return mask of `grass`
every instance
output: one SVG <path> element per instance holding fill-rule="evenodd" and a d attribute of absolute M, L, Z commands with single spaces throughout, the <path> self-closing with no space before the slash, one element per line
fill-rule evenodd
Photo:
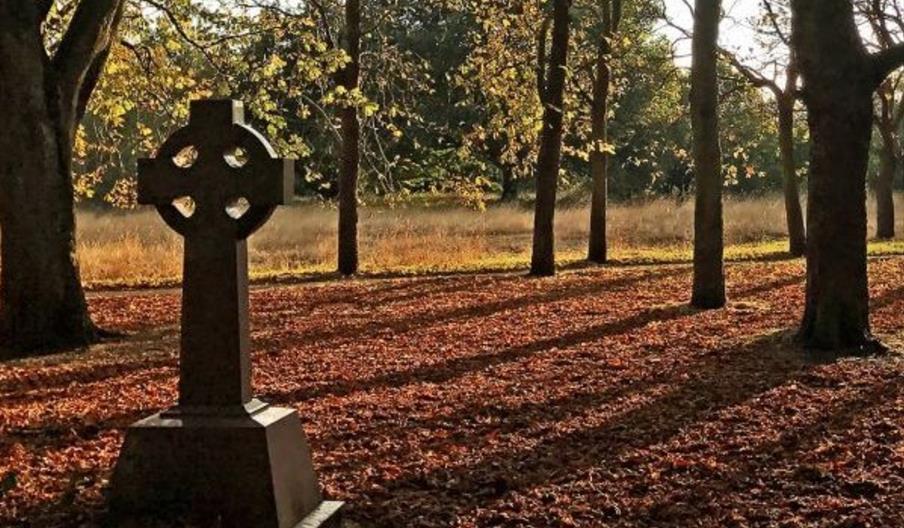
<path fill-rule="evenodd" d="M 431 207 L 362 207 L 360 241 L 363 273 L 371 274 L 418 274 L 432 272 L 463 272 L 487 269 L 513 270 L 526 268 L 530 257 L 532 210 L 514 206 L 496 206 L 482 212 L 453 206 Z M 181 275 L 181 238 L 169 231 L 153 210 L 118 212 L 80 211 L 78 253 L 84 282 L 92 289 L 174 285 Z M 308 204 L 279 209 L 272 220 L 249 241 L 252 276 L 257 281 L 288 279 L 332 272 L 335 268 L 336 211 L 324 205 Z M 692 255 L 693 203 L 658 198 L 644 203 L 611 205 L 609 217 L 610 256 L 614 262 L 628 264 L 687 263 Z M 733 260 L 773 259 L 786 257 L 786 248 L 783 205 L 779 196 L 750 199 L 727 199 L 725 206 L 726 259 Z M 583 207 L 558 211 L 556 220 L 558 259 L 563 266 L 583 261 L 589 211 Z M 871 255 L 904 254 L 904 239 L 870 243 Z"/>

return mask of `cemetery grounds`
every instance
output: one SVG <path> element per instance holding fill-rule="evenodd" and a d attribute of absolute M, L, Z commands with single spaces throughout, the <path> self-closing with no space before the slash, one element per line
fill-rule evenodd
<path fill-rule="evenodd" d="M 739 257 L 727 266 L 729 307 L 715 312 L 697 312 L 687 306 L 692 274 L 679 243 L 624 256 L 612 266 L 590 267 L 568 257 L 558 278 L 527 279 L 517 257 L 502 257 L 496 271 L 449 266 L 414 266 L 394 274 L 373 262 L 363 278 L 339 281 L 288 255 L 283 271 L 259 270 L 251 299 L 255 394 L 267 401 L 299 410 L 327 497 L 347 501 L 348 527 L 395 527 L 904 526 L 904 358 L 896 352 L 880 357 L 839 360 L 805 354 L 793 345 L 793 330 L 803 310 L 804 262 L 781 256 L 781 241 L 751 243 L 735 240 Z M 43 527 L 96 526 L 103 522 L 108 480 L 128 424 L 172 405 L 176 398 L 179 297 L 177 290 L 137 288 L 142 281 L 112 281 L 96 275 L 89 298 L 92 314 L 103 327 L 123 331 L 127 337 L 84 350 L 0 365 L 0 526 Z M 904 349 L 904 264 L 893 243 L 872 246 L 870 273 L 874 331 L 894 350 Z M 152 285 L 170 286 L 172 277 L 161 272 Z M 261 233 L 257 256 L 270 235 Z M 479 259 L 472 267 L 494 267 Z"/>

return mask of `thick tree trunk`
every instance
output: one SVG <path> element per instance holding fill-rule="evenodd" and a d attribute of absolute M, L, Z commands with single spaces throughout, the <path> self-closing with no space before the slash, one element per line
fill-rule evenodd
<path fill-rule="evenodd" d="M 893 239 L 895 234 L 894 181 L 899 165 L 897 149 L 894 141 L 883 140 L 880 158 L 880 166 L 875 188 L 876 208 L 876 238 L 881 239 Z"/>
<path fill-rule="evenodd" d="M 570 0 L 554 0 L 553 35 L 546 84 L 541 96 L 545 106 L 540 149 L 538 158 L 536 182 L 536 197 L 531 268 L 531 274 L 538 276 L 550 276 L 555 274 L 554 222 L 558 175 L 560 170 L 564 112 L 564 96 L 567 74 L 566 68 L 570 33 Z"/>
<path fill-rule="evenodd" d="M 867 228 L 866 205 L 866 179 L 872 123 L 872 95 L 876 85 L 876 74 L 857 31 L 850 0 L 793 0 L 794 45 L 800 64 L 812 144 L 811 151 L 808 202 L 808 236 L 806 306 L 799 336 L 805 346 L 823 349 L 865 348 L 876 344 L 870 333 L 866 249 Z"/>
<path fill-rule="evenodd" d="M 342 153 L 338 187 L 339 224 L 338 231 L 338 271 L 344 275 L 353 275 L 359 271 L 358 243 L 358 182 L 360 162 L 360 124 L 356 105 L 349 105 L 341 110 Z M 346 0 L 346 51 L 351 60 L 340 73 L 341 83 L 349 92 L 358 88 L 360 73 L 360 0 Z"/>
<path fill-rule="evenodd" d="M 726 301 L 723 262 L 723 229 L 721 155 L 719 139 L 718 103 L 717 54 L 718 29 L 720 18 L 720 0 L 697 0 L 696 4 L 693 40 L 693 64 L 691 76 L 691 104 L 696 185 L 694 257 L 694 278 L 691 306 L 703 309 L 712 309 L 724 307 Z"/>
<path fill-rule="evenodd" d="M 75 113 L 64 111 L 52 72 L 48 68 L 39 32 L 34 2 L 22 2 L 17 6 L 2 1 L 0 8 L 0 105 L 6 116 L 5 133 L 0 134 L 0 248 L 0 350 L 0 356 L 11 356 L 37 349 L 78 346 L 93 342 L 98 334 L 90 320 L 75 258 L 75 221 L 73 209 L 73 191 L 70 170 Z"/>
<path fill-rule="evenodd" d="M 792 96 L 785 95 L 778 101 L 780 155 L 783 173 L 783 185 L 787 227 L 789 238 L 789 251 L 791 255 L 799 257 L 804 255 L 806 250 L 806 234 L 800 196 L 797 169 L 794 153 L 794 100 Z"/>
<path fill-rule="evenodd" d="M 590 159 L 592 183 L 592 193 L 590 217 L 590 228 L 588 252 L 588 261 L 596 263 L 607 263 L 607 213 L 609 153 L 603 150 L 608 141 L 608 119 L 611 73 L 609 61 L 610 53 L 608 41 L 599 47 L 593 91 L 591 114 L 591 150 Z"/>

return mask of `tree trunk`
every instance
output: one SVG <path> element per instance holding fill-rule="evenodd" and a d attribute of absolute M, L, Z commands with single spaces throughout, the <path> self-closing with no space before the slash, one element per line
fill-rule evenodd
<path fill-rule="evenodd" d="M 72 153 L 72 134 L 75 129 L 74 113 L 64 112 L 52 71 L 48 68 L 38 28 L 38 15 L 33 2 L 21 2 L 17 7 L 3 1 L 0 6 L 0 103 L 6 116 L 4 127 L 8 133 L 0 134 L 0 246 L 0 320 L 1 356 L 12 356 L 33 350 L 86 345 L 97 339 L 97 332 L 90 320 L 75 258 L 75 224 L 70 166 Z"/>
<path fill-rule="evenodd" d="M 358 183 L 360 160 L 360 124 L 356 105 L 349 104 L 341 110 L 341 125 L 342 149 L 340 173 L 338 183 L 338 200 L 339 216 L 338 239 L 338 271 L 345 276 L 356 274 L 359 268 L 358 243 Z M 360 73 L 360 0 L 346 0 L 346 52 L 351 60 L 340 73 L 341 83 L 349 93 L 358 88 Z"/>
<path fill-rule="evenodd" d="M 608 149 L 608 116 L 611 76 L 611 68 L 609 62 L 610 52 L 608 40 L 604 38 L 604 43 L 599 46 L 593 91 L 591 115 L 591 150 L 590 159 L 592 183 L 592 192 L 588 260 L 595 263 L 607 263 L 607 215 L 609 153 L 603 149 Z"/>
<path fill-rule="evenodd" d="M 519 192 L 517 181 L 515 177 L 515 167 L 510 163 L 502 162 L 500 168 L 502 175 L 501 185 L 502 190 L 499 202 L 506 203 L 516 202 Z"/>
<path fill-rule="evenodd" d="M 783 173 L 783 185 L 787 227 L 789 238 L 789 251 L 791 255 L 798 257 L 804 255 L 806 250 L 806 234 L 800 197 L 796 163 L 794 153 L 794 96 L 786 94 L 778 100 L 780 155 Z"/>
<path fill-rule="evenodd" d="M 894 180 L 898 169 L 898 159 L 897 148 L 894 141 L 883 140 L 880 156 L 880 168 L 875 188 L 876 208 L 876 238 L 881 239 L 892 239 L 895 235 L 894 184 Z"/>
<path fill-rule="evenodd" d="M 856 28 L 851 3 L 847 0 L 793 0 L 793 42 L 804 82 L 804 101 L 808 108 L 811 148 L 808 205 L 808 232 L 806 306 L 799 337 L 805 346 L 824 349 L 866 348 L 875 344 L 869 325 L 869 301 L 866 254 L 867 223 L 866 210 L 866 177 L 872 128 L 872 94 L 876 87 L 875 74 Z"/>
<path fill-rule="evenodd" d="M 693 40 L 693 63 L 691 77 L 691 104 L 696 185 L 694 257 L 694 276 L 692 306 L 703 309 L 712 309 L 724 307 L 726 301 L 723 262 L 723 231 L 721 153 L 719 138 L 718 104 L 717 53 L 718 28 L 720 19 L 720 0 L 696 0 Z"/>
<path fill-rule="evenodd" d="M 531 274 L 538 276 L 553 276 L 555 270 L 554 222 L 558 176 L 560 171 L 564 113 L 564 94 L 567 76 L 566 68 L 570 34 L 570 8 L 571 0 L 554 0 L 553 32 L 548 71 L 546 78 L 545 89 L 541 95 L 544 105 L 543 127 L 537 166 L 535 211 L 531 268 Z"/>
<path fill-rule="evenodd" d="M 6 128 L 16 133 L 0 134 L 0 265 L 0 339 L 1 357 L 19 356 L 35 350 L 79 346 L 91 343 L 100 336 L 90 319 L 75 257 L 75 221 L 71 172 L 73 138 L 107 58 L 122 15 L 123 0 L 82 0 L 77 4 L 68 27 L 52 58 L 47 56 L 40 31 L 41 24 L 52 3 L 27 0 L 4 0 L 0 6 L 0 106 L 7 115 Z"/>

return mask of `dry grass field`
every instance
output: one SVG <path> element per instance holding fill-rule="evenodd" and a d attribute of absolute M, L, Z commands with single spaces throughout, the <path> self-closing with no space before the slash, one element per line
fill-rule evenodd
<path fill-rule="evenodd" d="M 363 272 L 373 274 L 409 274 L 462 271 L 482 269 L 507 270 L 526 267 L 530 253 L 532 210 L 523 207 L 500 206 L 481 211 L 449 206 L 404 206 L 400 207 L 363 207 L 361 217 L 361 255 Z M 181 242 L 159 219 L 152 209 L 126 212 L 106 212 L 82 211 L 79 216 L 79 255 L 84 280 L 90 288 L 175 284 L 181 271 Z M 268 225 L 251 240 L 252 275 L 259 281 L 333 272 L 335 259 L 336 211 L 326 206 L 309 204 L 280 209 Z M 693 203 L 659 199 L 642 203 L 611 206 L 610 217 L 611 258 L 619 263 L 668 263 L 689 261 L 693 229 Z M 725 212 L 728 260 L 781 257 L 786 249 L 783 204 L 778 196 L 752 199 L 727 199 Z M 557 224 L 559 260 L 565 265 L 583 259 L 589 211 L 585 208 L 559 210 Z M 871 245 L 873 254 L 904 253 L 904 242 L 885 242 Z M 897 230 L 904 234 L 904 222 Z"/>

